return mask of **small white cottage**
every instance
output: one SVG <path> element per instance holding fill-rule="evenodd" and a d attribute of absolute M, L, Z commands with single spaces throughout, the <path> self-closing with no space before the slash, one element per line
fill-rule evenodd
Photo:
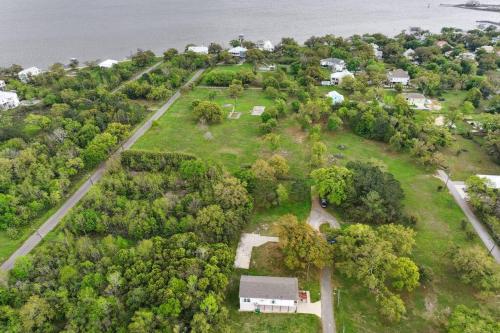
<path fill-rule="evenodd" d="M 320 65 L 323 67 L 330 68 L 332 71 L 337 72 L 341 72 L 345 70 L 346 68 L 346 64 L 344 60 L 336 58 L 328 58 L 324 59 L 320 59 Z"/>
<path fill-rule="evenodd" d="M 242 275 L 240 281 L 239 295 L 240 301 L 240 311 L 273 312 L 294 313 L 297 309 L 297 304 L 299 299 L 298 278 L 282 277 L 250 276 Z"/>
<path fill-rule="evenodd" d="M 270 40 L 258 40 L 256 44 L 258 49 L 262 51 L 273 52 L 275 48 L 273 44 Z"/>
<path fill-rule="evenodd" d="M 20 103 L 16 92 L 10 92 L 0 91 L 0 110 L 6 110 L 11 109 L 17 107 Z"/>
<path fill-rule="evenodd" d="M 42 73 L 42 72 L 39 68 L 35 67 L 30 67 L 19 72 L 18 75 L 19 78 L 22 82 L 27 83 L 31 78 L 36 76 Z"/>

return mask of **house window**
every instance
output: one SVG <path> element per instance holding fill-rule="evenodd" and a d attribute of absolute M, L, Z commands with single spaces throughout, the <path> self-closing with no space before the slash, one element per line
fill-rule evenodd
<path fill-rule="evenodd" d="M 244 300 L 242 301 L 246 302 L 250 302 L 250 299 L 248 298 L 244 298 Z"/>
<path fill-rule="evenodd" d="M 275 304 L 275 300 L 272 300 L 272 304 Z"/>

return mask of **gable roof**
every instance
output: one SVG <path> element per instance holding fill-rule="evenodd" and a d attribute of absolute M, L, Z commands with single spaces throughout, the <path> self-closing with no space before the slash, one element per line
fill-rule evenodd
<path fill-rule="evenodd" d="M 298 278 L 282 277 L 251 276 L 242 275 L 240 280 L 239 297 L 242 298 L 254 298 L 271 299 L 294 300 L 298 299 Z"/>
<path fill-rule="evenodd" d="M 423 94 L 417 93 L 403 93 L 403 96 L 408 99 L 426 99 L 426 98 Z"/>
<path fill-rule="evenodd" d="M 410 79 L 408 72 L 401 69 L 397 69 L 392 71 L 391 70 L 388 74 L 388 77 L 391 78 L 395 78 Z"/>

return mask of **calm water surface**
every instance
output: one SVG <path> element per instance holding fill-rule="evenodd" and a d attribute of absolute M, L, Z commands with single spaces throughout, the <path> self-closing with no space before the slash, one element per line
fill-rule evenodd
<path fill-rule="evenodd" d="M 81 61 L 110 58 L 122 59 L 138 48 L 149 49 L 159 53 L 170 47 L 182 48 L 188 43 L 207 44 L 212 41 L 224 43 L 242 33 L 249 39 L 270 39 L 276 42 L 283 36 L 291 36 L 301 41 L 313 35 L 333 34 L 347 36 L 357 33 L 376 32 L 393 35 L 410 26 L 417 26 L 437 32 L 444 26 L 453 26 L 465 29 L 474 28 L 476 20 L 500 21 L 500 15 L 496 13 L 439 7 L 439 3 L 458 3 L 466 0 L 237 0 L 0 0 L 0 67 L 16 63 L 26 66 L 34 65 L 44 67 L 55 62 L 66 62 L 74 56 Z M 500 0 L 488 0 L 488 3 L 500 4 Z"/>

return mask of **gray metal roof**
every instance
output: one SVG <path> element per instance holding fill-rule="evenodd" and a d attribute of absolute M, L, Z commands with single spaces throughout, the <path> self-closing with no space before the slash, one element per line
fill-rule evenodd
<path fill-rule="evenodd" d="M 407 71 L 405 71 L 401 69 L 397 69 L 388 73 L 388 76 L 394 78 L 402 78 L 409 79 L 410 77 Z"/>
<path fill-rule="evenodd" d="M 240 281 L 239 297 L 246 298 L 278 299 L 287 300 L 298 300 L 298 278 L 281 277 L 251 276 L 242 275 Z"/>

